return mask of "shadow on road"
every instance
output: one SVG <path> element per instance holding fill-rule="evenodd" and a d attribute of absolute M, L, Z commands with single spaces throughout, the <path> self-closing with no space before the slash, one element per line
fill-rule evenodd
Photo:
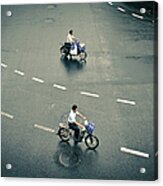
<path fill-rule="evenodd" d="M 86 167 L 90 166 L 96 162 L 98 155 L 97 151 L 93 150 L 91 150 L 87 149 L 83 151 L 80 146 L 81 145 L 71 145 L 70 143 L 66 142 L 59 142 L 57 150 L 53 157 L 56 164 L 58 164 L 65 168 L 71 169 L 77 167 L 81 166 L 86 168 Z"/>
<path fill-rule="evenodd" d="M 73 73 L 78 71 L 83 70 L 83 69 L 85 65 L 85 63 L 80 61 L 76 59 L 70 59 L 72 60 L 64 58 L 61 57 L 60 60 L 63 65 L 68 73 L 73 74 Z"/>

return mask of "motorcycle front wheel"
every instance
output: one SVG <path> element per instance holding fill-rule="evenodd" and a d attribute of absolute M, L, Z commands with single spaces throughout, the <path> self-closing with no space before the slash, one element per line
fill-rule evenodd
<path fill-rule="evenodd" d="M 86 51 L 80 53 L 80 59 L 81 61 L 85 61 L 86 63 L 87 53 L 85 52 Z"/>
<path fill-rule="evenodd" d="M 65 142 L 69 141 L 70 139 L 70 133 L 69 129 L 65 128 L 60 128 L 58 132 L 58 134 L 61 140 Z"/>
<path fill-rule="evenodd" d="M 94 135 L 87 135 L 85 139 L 85 143 L 88 148 L 94 150 L 99 146 L 99 139 Z"/>

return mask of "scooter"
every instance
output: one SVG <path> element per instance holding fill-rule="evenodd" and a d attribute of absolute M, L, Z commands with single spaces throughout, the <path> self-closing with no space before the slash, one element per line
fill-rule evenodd
<path fill-rule="evenodd" d="M 73 44 L 69 43 L 66 42 L 61 45 L 60 47 L 60 51 L 61 57 L 69 60 L 72 60 L 73 56 L 78 57 L 80 58 L 78 59 L 82 62 L 85 62 L 86 63 L 87 54 L 86 51 L 86 47 L 84 43 L 80 43 L 80 42 L 78 39 L 77 42 Z"/>

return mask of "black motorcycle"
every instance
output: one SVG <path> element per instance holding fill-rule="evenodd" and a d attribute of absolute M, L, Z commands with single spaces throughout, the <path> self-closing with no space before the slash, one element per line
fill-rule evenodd
<path fill-rule="evenodd" d="M 61 45 L 60 49 L 61 57 L 69 60 L 72 60 L 73 56 L 79 57 L 79 60 L 86 63 L 87 54 L 86 52 L 86 48 L 84 43 L 80 43 L 80 41 L 78 41 L 74 44 L 71 44 L 66 42 Z M 74 48 L 76 44 L 77 50 L 75 54 L 74 52 Z"/>

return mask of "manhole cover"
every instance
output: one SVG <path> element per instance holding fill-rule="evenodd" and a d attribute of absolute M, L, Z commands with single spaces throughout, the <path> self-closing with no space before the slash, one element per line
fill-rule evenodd
<path fill-rule="evenodd" d="M 55 21 L 55 19 L 53 18 L 46 18 L 44 21 L 47 23 L 54 23 Z"/>

